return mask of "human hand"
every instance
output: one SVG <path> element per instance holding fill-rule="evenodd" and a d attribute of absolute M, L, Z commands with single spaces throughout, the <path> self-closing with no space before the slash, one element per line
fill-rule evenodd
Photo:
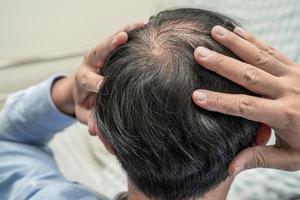
<path fill-rule="evenodd" d="M 56 82 L 53 86 L 52 91 L 52 95 L 53 101 L 60 111 L 70 115 L 75 115 L 78 120 L 82 123 L 87 124 L 89 119 L 91 115 L 92 109 L 95 104 L 96 93 L 97 93 L 102 82 L 104 78 L 98 74 L 100 69 L 103 65 L 105 61 L 107 56 L 116 48 L 121 45 L 127 42 L 128 37 L 127 33 L 134 29 L 144 26 L 144 23 L 140 22 L 138 23 L 134 23 L 126 26 L 117 32 L 111 35 L 98 45 L 87 53 L 84 58 L 81 64 L 75 74 L 70 77 L 61 79 Z"/>
<path fill-rule="evenodd" d="M 213 38 L 220 43 L 228 48 L 243 60 L 244 62 L 228 57 L 202 47 L 198 47 L 195 51 L 194 56 L 198 63 L 204 67 L 217 73 L 237 83 L 251 91 L 260 95 L 262 97 L 258 97 L 236 94 L 227 94 L 204 90 L 196 90 L 193 94 L 193 99 L 196 104 L 204 109 L 242 117 L 247 119 L 264 123 L 274 129 L 276 136 L 276 145 L 250 147 L 239 153 L 229 166 L 229 174 L 235 175 L 246 169 L 259 167 L 279 169 L 292 171 L 300 169 L 300 105 L 299 101 L 300 97 L 300 66 L 281 53 L 256 38 L 249 33 L 240 28 L 236 28 L 231 32 L 219 26 L 215 26 L 211 33 Z"/>

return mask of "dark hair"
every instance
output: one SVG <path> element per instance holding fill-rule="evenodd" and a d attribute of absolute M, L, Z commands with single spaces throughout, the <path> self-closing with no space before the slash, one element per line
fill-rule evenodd
<path fill-rule="evenodd" d="M 117 158 L 127 173 L 129 178 L 146 196 L 158 199 L 174 200 L 181 199 L 198 198 L 223 181 L 228 176 L 227 169 L 229 164 L 237 153 L 251 144 L 258 128 L 258 123 L 241 118 L 207 111 L 196 106 L 191 99 L 193 90 L 200 88 L 223 92 L 250 94 L 250 92 L 234 83 L 198 65 L 192 55 L 197 46 L 203 46 L 231 57 L 235 57 L 233 53 L 213 40 L 210 33 L 213 26 L 220 25 L 232 31 L 236 24 L 232 19 L 211 11 L 196 9 L 177 9 L 163 11 L 152 17 L 144 27 L 130 32 L 128 42 L 113 52 L 100 72 L 106 78 L 97 96 L 96 113 L 98 126 L 103 136 L 112 146 Z"/>

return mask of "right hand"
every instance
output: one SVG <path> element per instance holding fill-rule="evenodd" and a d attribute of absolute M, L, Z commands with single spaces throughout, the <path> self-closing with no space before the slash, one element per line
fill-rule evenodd
<path fill-rule="evenodd" d="M 242 59 L 244 62 L 220 54 L 202 47 L 195 49 L 195 57 L 198 63 L 206 68 L 215 72 L 237 83 L 251 91 L 262 96 L 258 97 L 245 95 L 227 94 L 204 90 L 196 90 L 193 94 L 193 99 L 196 104 L 204 109 L 242 117 L 247 119 L 264 123 L 273 128 L 276 135 L 276 144 L 269 146 L 262 146 L 250 147 L 239 153 L 229 166 L 229 174 L 236 175 L 243 170 L 257 167 L 270 168 L 292 171 L 300 170 L 300 66 L 285 56 L 263 42 L 257 39 L 247 32 L 239 28 L 234 29 L 234 33 L 216 25 L 212 30 L 212 37 L 217 41 L 228 48 Z"/>

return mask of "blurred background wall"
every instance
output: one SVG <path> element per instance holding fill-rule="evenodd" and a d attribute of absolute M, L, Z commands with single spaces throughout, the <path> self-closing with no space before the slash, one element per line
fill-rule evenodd
<path fill-rule="evenodd" d="M 0 108 L 8 94 L 27 87 L 44 79 L 50 75 L 57 72 L 69 74 L 77 68 L 84 53 L 90 48 L 94 46 L 109 34 L 119 29 L 123 26 L 131 22 L 144 21 L 162 6 L 163 2 L 158 0 L 128 0 L 124 1 L 112 0 L 53 0 L 49 1 L 31 0 L 0 0 Z"/>
<path fill-rule="evenodd" d="M 8 95 L 16 91 L 27 87 L 43 80 L 54 73 L 70 74 L 78 67 L 85 52 L 101 41 L 104 37 L 130 22 L 145 21 L 152 15 L 163 9 L 177 6 L 182 7 L 196 7 L 210 9 L 224 13 L 241 21 L 245 28 L 284 53 L 299 63 L 300 59 L 300 0 L 252 0 L 248 1 L 236 0 L 130 0 L 123 1 L 111 0 L 43 0 L 0 0 L 0 108 Z M 104 148 L 98 138 L 89 137 L 85 126 L 77 123 L 56 136 L 50 144 L 62 173 L 69 179 L 82 183 L 110 197 L 122 190 L 126 190 L 127 181 L 125 175 L 116 161 Z M 256 169 L 244 172 L 236 178 L 228 199 L 233 200 L 287 200 L 300 194 L 300 172 L 291 173 L 273 170 Z"/>
<path fill-rule="evenodd" d="M 27 0 L 0 0 L 0 110 L 8 94 L 28 87 L 39 82 L 56 73 L 71 74 L 79 65 L 84 54 L 107 36 L 129 23 L 146 20 L 167 4 L 167 1 L 155 0 L 129 0 L 123 1 L 115 0 Z M 110 197 L 119 192 L 127 189 L 127 182 L 126 177 L 113 156 L 108 153 L 97 138 L 90 137 L 85 126 L 77 123 L 57 135 L 49 145 L 53 152 L 60 169 L 67 178 L 81 183 Z"/>

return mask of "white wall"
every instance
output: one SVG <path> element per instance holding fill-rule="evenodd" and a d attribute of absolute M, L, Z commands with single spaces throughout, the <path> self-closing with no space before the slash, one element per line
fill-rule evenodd
<path fill-rule="evenodd" d="M 110 0 L 53 0 L 49 1 L 31 0 L 0 0 L 0 107 L 7 94 L 27 87 L 44 79 L 50 75 L 57 72 L 70 73 L 76 69 L 80 62 L 83 52 L 92 47 L 110 33 L 131 22 L 147 20 L 149 16 L 155 13 L 161 5 L 161 0 L 128 0 L 124 1 Z M 78 55 L 72 58 L 60 59 L 55 61 L 6 67 L 5 66 L 16 59 L 20 61 L 36 59 L 41 56 L 58 55 L 66 51 L 77 52 Z"/>

